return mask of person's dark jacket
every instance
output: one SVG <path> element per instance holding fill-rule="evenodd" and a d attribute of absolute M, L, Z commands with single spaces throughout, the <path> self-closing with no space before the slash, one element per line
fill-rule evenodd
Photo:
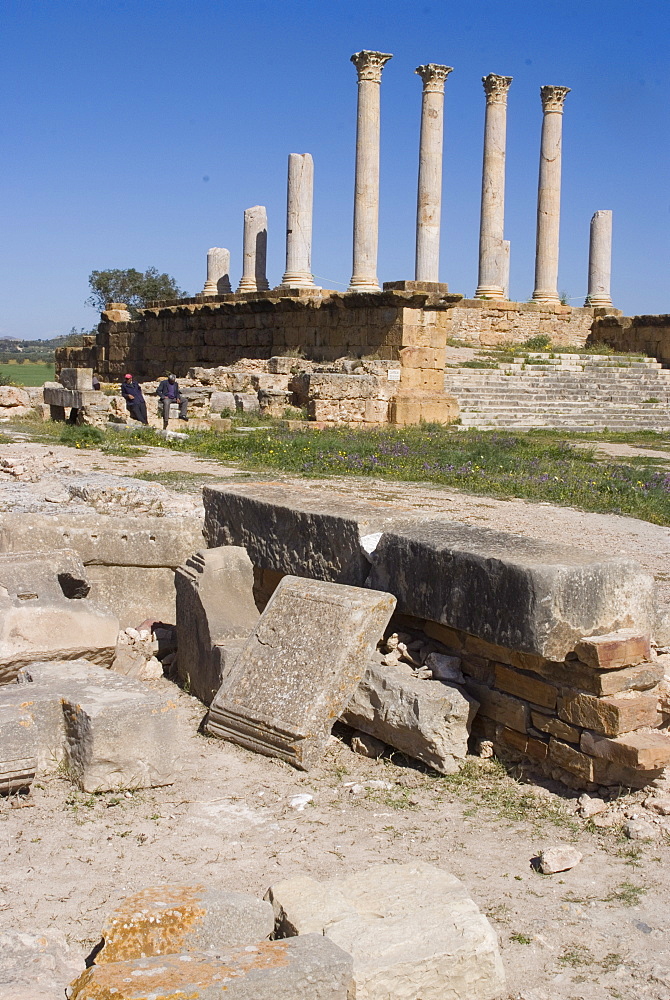
<path fill-rule="evenodd" d="M 141 402 L 143 399 L 143 394 L 141 388 L 134 378 L 132 381 L 124 380 L 121 386 L 121 392 L 125 400 L 131 404 Z M 135 398 L 130 399 L 131 396 Z"/>
<path fill-rule="evenodd" d="M 176 402 L 181 399 L 181 394 L 178 382 L 170 383 L 168 379 L 164 379 L 159 384 L 157 388 L 156 393 L 161 401 L 166 398 L 172 398 Z M 175 389 L 175 396 L 171 397 L 168 391 L 168 385 Z"/>

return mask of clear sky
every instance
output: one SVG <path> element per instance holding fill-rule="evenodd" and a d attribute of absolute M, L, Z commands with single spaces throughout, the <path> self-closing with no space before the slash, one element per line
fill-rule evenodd
<path fill-rule="evenodd" d="M 284 268 L 285 192 L 288 152 L 311 152 L 315 162 L 313 269 L 324 287 L 345 288 L 350 277 L 357 76 L 349 55 L 365 47 L 395 54 L 383 72 L 379 280 L 413 278 L 421 82 L 413 69 L 429 61 L 455 67 L 446 84 L 441 278 L 455 291 L 472 296 L 476 283 L 484 101 L 481 77 L 491 72 L 512 76 L 508 115 L 506 237 L 511 240 L 511 297 L 522 301 L 532 295 L 542 84 L 572 87 L 565 105 L 559 290 L 580 306 L 586 293 L 589 220 L 596 209 L 614 210 L 613 300 L 626 314 L 670 312 L 670 103 L 668 96 L 670 0 L 187 0 L 0 0 L 0 336 L 48 337 L 97 323 L 97 314 L 84 304 L 92 269 L 156 267 L 171 274 L 191 295 L 203 289 L 207 248 L 229 247 L 233 282 L 240 277 L 243 209 L 266 204 L 269 218 L 268 272 L 271 285 L 279 282 Z"/>

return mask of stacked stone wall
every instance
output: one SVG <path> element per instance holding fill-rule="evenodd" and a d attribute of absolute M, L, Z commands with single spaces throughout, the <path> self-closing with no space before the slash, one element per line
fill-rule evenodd
<path fill-rule="evenodd" d="M 608 315 L 596 318 L 592 328 L 591 343 L 606 343 L 617 350 L 631 352 L 638 352 L 647 356 L 655 357 L 665 367 L 670 367 L 670 314 L 630 316 Z"/>
<path fill-rule="evenodd" d="M 533 302 L 514 302 L 480 299 L 463 299 L 452 310 L 452 337 L 476 346 L 496 346 L 502 343 L 522 343 L 532 337 L 543 334 L 549 336 L 555 345 L 567 347 L 584 347 L 590 332 L 596 310 L 590 307 L 577 308 L 568 305 Z"/>

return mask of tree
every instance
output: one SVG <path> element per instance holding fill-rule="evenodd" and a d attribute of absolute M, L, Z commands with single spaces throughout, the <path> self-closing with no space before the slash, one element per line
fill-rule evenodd
<path fill-rule="evenodd" d="M 91 272 L 88 279 L 92 293 L 85 303 L 100 311 L 104 310 L 109 302 L 121 302 L 126 304 L 132 312 L 139 308 L 143 308 L 149 301 L 184 297 L 185 292 L 179 288 L 174 278 L 166 273 L 160 274 L 155 267 L 150 267 L 143 273 L 133 269 L 114 269 Z"/>

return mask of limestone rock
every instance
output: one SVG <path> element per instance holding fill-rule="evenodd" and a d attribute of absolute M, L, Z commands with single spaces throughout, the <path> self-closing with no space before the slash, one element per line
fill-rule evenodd
<path fill-rule="evenodd" d="M 386 748 L 386 744 L 381 740 L 358 729 L 353 735 L 351 739 L 351 748 L 353 752 L 366 757 L 375 759 L 382 756 Z"/>
<path fill-rule="evenodd" d="M 220 947 L 213 953 L 172 954 L 92 966 L 70 985 L 69 1000 L 95 1000 L 113 996 L 115 1000 L 148 1000 L 148 989 L 151 997 L 189 997 L 201 1000 L 220 1000 L 225 994 L 226 1000 L 347 1000 L 351 997 L 352 957 L 323 936 L 311 934 L 283 941 L 262 941 L 232 948 Z"/>
<path fill-rule="evenodd" d="M 194 553 L 175 574 L 178 642 L 177 668 L 179 677 L 200 700 L 209 705 L 259 618 L 253 595 L 253 567 L 244 547 L 223 546 Z"/>
<path fill-rule="evenodd" d="M 213 413 L 220 413 L 225 410 L 235 413 L 237 408 L 234 393 L 216 390 L 212 392 L 210 399 L 210 411 Z"/>
<path fill-rule="evenodd" d="M 583 855 L 573 847 L 566 845 L 561 845 L 542 851 L 539 856 L 539 868 L 542 873 L 548 875 L 569 870 L 576 866 L 582 859 Z"/>
<path fill-rule="evenodd" d="M 12 680 L 20 668 L 33 660 L 90 656 L 101 662 L 111 662 L 118 632 L 118 618 L 88 598 L 89 586 L 84 568 L 77 554 L 71 550 L 61 549 L 57 551 L 0 553 L 0 683 Z"/>
<path fill-rule="evenodd" d="M 364 671 L 367 660 L 382 635 L 395 606 L 395 600 L 390 594 L 287 576 L 282 579 L 267 605 L 256 627 L 223 682 L 212 703 L 206 726 L 208 733 L 232 740 L 255 751 L 283 758 L 295 766 L 306 769 L 319 758 L 327 743 L 332 725 L 349 700 Z"/>
<path fill-rule="evenodd" d="M 37 738 L 33 718 L 23 705 L 19 704 L 12 705 L 2 704 L 0 694 L 0 794 L 6 794 L 29 788 L 35 776 L 37 765 Z"/>
<path fill-rule="evenodd" d="M 443 682 L 418 679 L 407 664 L 383 666 L 371 660 L 364 676 L 341 717 L 345 724 L 364 731 L 401 751 L 411 757 L 422 761 L 445 775 L 458 771 L 458 761 L 466 757 L 471 722 L 478 707 L 478 701 L 455 686 Z"/>
<path fill-rule="evenodd" d="M 26 416 L 31 413 L 32 407 L 30 398 L 26 390 L 17 386 L 0 386 L 0 414 L 14 418 L 19 417 Z"/>
<path fill-rule="evenodd" d="M 650 822 L 639 819 L 628 819 L 623 826 L 623 832 L 628 839 L 635 840 L 647 840 L 654 839 L 656 835 L 656 831 Z"/>
<path fill-rule="evenodd" d="M 160 661 L 156 658 L 155 654 L 158 650 L 158 642 L 152 636 L 149 630 L 138 631 L 131 628 L 119 632 L 116 646 L 114 659 L 111 665 L 111 671 L 136 680 L 154 680 L 163 676 L 163 669 Z"/>
<path fill-rule="evenodd" d="M 420 861 L 411 864 L 374 866 L 365 871 L 320 883 L 303 876 L 273 885 L 266 896 L 273 904 L 278 932 L 286 935 L 320 933 L 353 956 L 357 1000 L 388 1000 L 399 996 L 406 1000 L 494 1000 L 504 994 L 505 978 L 495 933 L 468 894 L 462 883 L 449 873 Z"/>
<path fill-rule="evenodd" d="M 102 931 L 104 946 L 96 958 L 96 964 L 124 961 L 154 956 L 187 952 L 210 951 L 261 941 L 269 938 L 274 928 L 274 917 L 271 905 L 250 895 L 201 885 L 192 886 L 164 885 L 144 889 L 124 899 L 106 919 Z"/>
<path fill-rule="evenodd" d="M 260 411 L 260 405 L 257 393 L 235 393 L 234 398 L 236 410 L 243 413 L 256 412 Z"/>

